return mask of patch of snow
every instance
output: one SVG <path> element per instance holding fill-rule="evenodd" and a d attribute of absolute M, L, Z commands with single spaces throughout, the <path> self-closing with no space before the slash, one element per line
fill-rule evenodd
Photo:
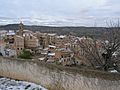
<path fill-rule="evenodd" d="M 57 34 L 55 33 L 50 33 L 47 35 L 51 36 L 55 36 Z"/>
<path fill-rule="evenodd" d="M 40 61 L 42 61 L 46 58 L 44 56 L 43 58 L 39 58 Z"/>
<path fill-rule="evenodd" d="M 48 56 L 55 56 L 55 53 L 48 53 Z"/>
<path fill-rule="evenodd" d="M 57 38 L 61 38 L 62 39 L 66 37 L 65 35 L 59 35 L 61 36 L 57 36 Z"/>
<path fill-rule="evenodd" d="M 44 88 L 39 85 L 33 83 L 22 81 L 17 81 L 6 78 L 0 78 L 0 90 L 48 90 Z"/>
<path fill-rule="evenodd" d="M 11 31 L 7 32 L 7 35 L 15 35 L 15 32 L 10 30 Z"/>
<path fill-rule="evenodd" d="M 117 70 L 112 70 L 109 72 L 113 73 L 117 73 Z"/>
<path fill-rule="evenodd" d="M 56 48 L 56 46 L 52 45 L 48 45 L 48 47 L 52 48 Z"/>

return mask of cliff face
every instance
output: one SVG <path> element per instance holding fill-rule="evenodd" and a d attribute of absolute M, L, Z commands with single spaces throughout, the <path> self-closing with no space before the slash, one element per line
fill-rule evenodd
<path fill-rule="evenodd" d="M 0 59 L 0 74 L 1 76 L 10 77 L 10 78 L 22 80 L 34 82 L 43 86 L 48 87 L 59 87 L 57 86 L 64 88 L 66 90 L 120 90 L 120 80 L 107 80 L 99 78 L 95 78 L 89 77 L 84 76 L 79 73 L 72 73 L 70 70 L 69 72 L 65 70 L 60 70 L 56 68 L 53 69 L 41 64 L 37 64 L 33 62 L 24 61 L 16 60 L 12 60 L 1 58 Z"/>

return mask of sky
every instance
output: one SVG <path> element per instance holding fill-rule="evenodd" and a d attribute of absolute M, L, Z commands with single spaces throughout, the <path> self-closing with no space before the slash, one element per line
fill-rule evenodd
<path fill-rule="evenodd" d="M 108 22 L 111 20 L 118 20 L 120 17 L 120 0 L 0 0 L 0 24 L 2 25 L 6 24 L 19 23 L 21 20 L 24 24 L 31 25 L 38 25 L 55 26 L 105 26 L 106 24 L 106 22 Z"/>

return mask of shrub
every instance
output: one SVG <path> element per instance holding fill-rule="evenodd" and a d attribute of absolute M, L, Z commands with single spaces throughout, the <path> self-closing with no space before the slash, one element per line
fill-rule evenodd
<path fill-rule="evenodd" d="M 19 56 L 17 57 L 21 58 L 26 59 L 31 59 L 31 55 L 30 51 L 29 51 L 25 49 L 23 49 L 23 50 Z"/>

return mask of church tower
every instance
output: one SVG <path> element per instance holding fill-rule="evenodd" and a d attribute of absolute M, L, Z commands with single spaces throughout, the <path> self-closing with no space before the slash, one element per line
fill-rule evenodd
<path fill-rule="evenodd" d="M 23 34 L 24 26 L 22 22 L 20 22 L 19 26 L 19 30 L 18 35 L 23 36 Z"/>

